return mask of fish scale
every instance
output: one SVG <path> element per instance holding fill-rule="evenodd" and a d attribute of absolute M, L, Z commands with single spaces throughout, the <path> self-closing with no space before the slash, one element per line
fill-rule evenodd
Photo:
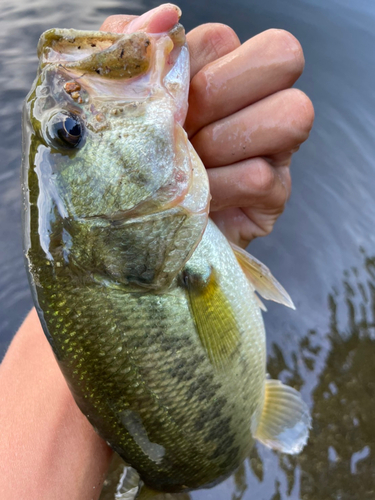
<path fill-rule="evenodd" d="M 118 347 L 118 328 L 111 332 L 111 338 L 105 337 L 105 346 L 96 343 L 103 336 L 96 330 L 93 336 L 85 323 L 87 316 L 94 315 L 94 310 L 90 315 L 92 304 L 79 296 L 80 292 L 74 292 L 72 300 L 77 306 L 68 310 L 66 301 L 61 301 L 60 296 L 56 295 L 56 302 L 50 303 L 50 308 L 59 311 L 59 315 L 52 314 L 49 319 L 46 308 L 44 317 L 55 329 L 54 342 L 59 348 L 57 354 L 58 360 L 63 361 L 64 373 L 68 371 L 76 398 L 81 398 L 81 393 L 85 395 L 83 404 L 89 416 L 92 412 L 91 403 L 97 413 L 101 406 L 96 394 L 108 392 L 105 388 L 110 380 L 113 385 L 127 389 L 134 397 L 134 373 L 138 372 L 137 383 L 151 392 L 157 391 L 156 396 L 161 407 L 152 405 L 142 391 L 136 393 L 137 407 L 147 406 L 153 415 L 153 420 L 160 412 L 160 408 L 168 407 L 168 412 L 190 438 L 185 440 L 190 444 L 179 447 L 180 453 L 186 452 L 191 453 L 191 438 L 206 453 L 213 455 L 215 451 L 215 445 L 210 448 L 209 443 L 224 440 L 225 422 L 220 411 L 217 416 L 218 424 L 216 428 L 210 424 L 210 416 L 215 414 L 214 410 L 207 409 L 200 415 L 202 402 L 200 394 L 209 395 L 209 381 L 212 377 L 211 370 L 198 339 L 191 340 L 190 328 L 184 327 L 187 319 L 182 315 L 182 320 L 176 324 L 176 319 L 171 323 L 170 316 L 165 314 L 165 324 L 159 319 L 157 328 L 152 327 L 157 309 L 163 311 L 163 299 L 168 301 L 171 308 L 175 305 L 169 300 L 170 294 L 164 298 L 147 295 L 139 297 L 135 294 L 133 302 L 125 295 L 115 291 L 107 306 L 103 307 L 104 296 L 100 301 L 104 310 L 111 310 L 111 323 L 117 324 L 116 306 L 120 308 L 121 329 L 130 331 L 131 335 L 122 339 L 124 345 L 120 356 L 103 357 L 98 354 L 94 355 L 93 350 L 97 353 L 103 349 L 107 354 Z M 169 359 L 172 364 L 181 360 L 190 368 L 202 375 L 203 380 L 189 387 L 183 380 L 176 379 L 177 384 L 173 385 L 174 378 L 170 376 Z M 144 362 L 150 343 L 159 336 L 157 332 L 161 333 L 162 343 L 157 349 L 159 356 L 155 358 L 152 377 L 145 380 L 142 376 L 143 371 L 146 377 L 148 368 Z M 66 338 L 65 331 L 70 318 L 76 330 L 88 334 Z M 209 431 L 203 432 L 200 441 L 196 421 L 203 418 Z M 187 310 L 186 293 L 177 287 L 178 292 L 174 296 L 175 301 L 184 302 Z M 184 425 L 186 418 L 186 412 L 181 402 L 189 401 L 189 410 L 194 416 Z M 103 359 L 111 361 L 111 370 L 109 376 L 107 369 L 101 369 Z M 91 376 L 82 376 L 82 367 L 93 366 Z M 182 340 L 174 348 L 168 341 L 168 336 Z M 216 398 L 220 397 L 220 384 L 216 382 L 217 387 L 213 387 L 212 392 Z M 123 446 L 127 453 L 133 453 L 133 449 L 127 440 Z M 171 442 L 175 443 L 181 441 L 169 431 Z M 148 312 L 148 322 L 140 312 L 141 307 Z M 79 359 L 69 358 L 69 353 L 79 353 Z M 128 403 L 116 410 L 117 414 L 129 407 Z M 100 388 L 101 372 L 107 375 Z M 82 303 L 86 310 L 85 315 L 77 305 Z M 168 357 L 164 356 L 166 346 L 171 351 Z M 128 358 L 124 358 L 123 354 L 126 349 L 130 352 Z M 150 440 L 154 429 L 148 426 Z M 120 401 L 128 401 L 127 396 L 123 394 Z M 193 359 L 199 359 L 200 365 L 194 365 Z M 95 427 L 101 425 L 89 417 Z M 143 412 L 142 419 L 147 427 L 147 420 Z M 180 350 L 178 358 L 174 355 L 174 350 Z M 196 373 L 192 375 L 195 381 L 200 377 Z M 188 460 L 184 459 L 184 467 L 186 471 Z M 112 374 L 117 374 L 118 378 L 114 382 Z M 145 338 L 145 346 L 140 341 L 141 337 Z M 125 376 L 120 375 L 121 370 L 126 370 Z M 101 327 L 107 327 L 106 322 L 101 322 Z M 60 314 L 64 317 L 64 321 L 59 321 Z M 249 433 L 249 426 L 247 421 L 245 425 Z M 202 462 L 199 468 L 202 476 Z M 238 401 L 238 397 L 234 396 L 233 401 Z M 212 462 L 209 467 L 212 473 Z M 97 298 L 92 306 L 96 306 Z M 181 333 L 185 330 L 185 338 Z M 156 379 L 155 370 L 159 374 Z M 110 391 L 114 392 L 112 384 Z M 198 352 L 194 354 L 194 347 Z M 147 337 L 142 333 L 146 331 Z"/>
<path fill-rule="evenodd" d="M 178 491 L 211 486 L 231 474 L 248 455 L 255 439 L 287 453 L 297 453 L 306 442 L 310 420 L 308 410 L 297 392 L 275 381 L 267 381 L 264 325 L 255 292 L 292 307 L 291 300 L 266 267 L 229 242 L 208 217 L 210 194 L 206 171 L 182 128 L 188 92 L 189 56 L 179 24 L 171 33 L 151 35 L 140 33 L 120 35 L 52 29 L 41 36 L 39 47 L 40 71 L 25 103 L 23 184 L 24 204 L 24 245 L 28 274 L 35 304 L 44 330 L 76 402 L 93 427 L 124 460 L 138 471 L 143 483 L 157 490 Z M 126 58 L 117 59 L 118 47 L 126 47 Z M 132 63 L 125 69 L 127 56 Z"/>

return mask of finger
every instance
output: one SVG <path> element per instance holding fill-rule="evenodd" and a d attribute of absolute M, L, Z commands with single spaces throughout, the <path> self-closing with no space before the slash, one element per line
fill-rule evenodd
<path fill-rule="evenodd" d="M 293 154 L 299 150 L 299 146 L 298 146 L 288 151 L 287 151 L 273 155 L 270 155 L 266 157 L 265 158 L 270 165 L 274 167 L 276 167 L 289 166 L 291 162 L 292 153 Z"/>
<path fill-rule="evenodd" d="M 101 32 L 102 31 L 117 33 L 125 33 L 127 27 L 131 21 L 138 17 L 134 15 L 114 15 L 108 17 L 103 23 L 100 28 Z"/>
<path fill-rule="evenodd" d="M 265 236 L 271 232 L 276 221 L 282 212 L 268 209 L 263 212 L 256 211 L 254 208 L 249 207 L 247 208 L 231 208 L 218 212 L 211 213 L 210 216 L 215 223 L 227 238 L 234 243 L 244 248 L 255 238 Z"/>
<path fill-rule="evenodd" d="M 128 26 L 127 31 L 129 32 L 142 31 L 146 31 L 149 33 L 160 33 L 168 31 L 176 24 L 181 16 L 181 12 L 180 8 L 173 4 L 167 3 L 159 6 L 147 12 L 141 16 L 133 20 Z"/>
<path fill-rule="evenodd" d="M 304 58 L 301 46 L 294 36 L 283 30 L 270 29 L 252 38 L 225 57 L 210 63 L 199 72 L 191 82 L 190 97 L 190 107 L 186 127 L 190 136 L 206 125 L 231 114 L 278 91 L 288 88 L 293 85 L 302 73 L 304 65 Z"/>
<path fill-rule="evenodd" d="M 258 236 L 259 228 L 245 214 L 241 208 L 230 208 L 223 211 L 210 213 L 211 218 L 228 240 L 244 248 L 245 248 L 252 239 Z"/>
<path fill-rule="evenodd" d="M 289 167 L 285 167 L 273 168 L 264 158 L 254 158 L 226 167 L 213 168 L 208 170 L 210 189 L 212 198 L 210 208 L 211 211 L 218 211 L 229 208 L 238 207 L 246 208 L 247 207 L 266 207 L 277 210 L 281 213 L 286 202 L 290 196 L 291 188 L 291 181 Z"/>
<path fill-rule="evenodd" d="M 230 27 L 223 24 L 215 23 L 209 23 L 197 27 L 187 34 L 187 39 L 189 47 L 191 70 L 190 69 L 191 78 L 206 65 L 227 54 L 239 47 L 241 43 L 236 34 Z"/>
<path fill-rule="evenodd" d="M 131 33 L 137 31 L 146 31 L 149 33 L 161 33 L 170 30 L 178 21 L 181 15 L 181 10 L 175 5 L 167 3 L 168 4 L 163 4 L 147 12 L 140 16 L 131 16 L 127 15 L 121 16 L 111 16 L 105 20 L 100 30 L 110 31 L 120 33 Z"/>
<path fill-rule="evenodd" d="M 308 138 L 314 119 L 314 110 L 310 100 L 302 91 L 295 89 L 287 89 L 272 95 L 226 118 L 205 127 L 194 136 L 191 141 L 206 167 L 214 167 L 228 165 L 253 157 L 274 155 L 294 149 Z"/>

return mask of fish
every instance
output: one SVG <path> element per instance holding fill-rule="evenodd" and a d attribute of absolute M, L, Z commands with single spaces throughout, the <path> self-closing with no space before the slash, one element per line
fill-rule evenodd
<path fill-rule="evenodd" d="M 215 485 L 233 473 L 247 457 L 256 440 L 273 449 L 290 454 L 299 453 L 307 442 L 311 421 L 308 407 L 297 390 L 267 376 L 265 331 L 259 295 L 294 308 L 291 298 L 265 265 L 240 248 L 229 242 L 209 217 L 210 193 L 206 169 L 189 141 L 183 126 L 187 111 L 189 86 L 189 52 L 183 27 L 179 23 L 166 33 L 151 34 L 141 31 L 125 34 L 54 28 L 43 33 L 38 44 L 39 67 L 37 77 L 25 101 L 23 116 L 23 166 L 22 170 L 24 255 L 31 291 L 40 322 L 77 405 L 101 437 L 138 473 L 144 485 L 159 492 L 182 492 Z"/>

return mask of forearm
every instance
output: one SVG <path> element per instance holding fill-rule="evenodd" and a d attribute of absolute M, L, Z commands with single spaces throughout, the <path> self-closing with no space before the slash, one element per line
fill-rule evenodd
<path fill-rule="evenodd" d="M 102 439 L 96 433 L 76 405 L 55 360 L 51 349 L 43 333 L 35 309 L 27 317 L 13 341 L 0 367 L 0 423 L 1 435 L 0 458 L 0 498 L 5 500 L 17 498 L 32 499 L 58 499 L 81 500 L 98 498 L 112 452 Z"/>

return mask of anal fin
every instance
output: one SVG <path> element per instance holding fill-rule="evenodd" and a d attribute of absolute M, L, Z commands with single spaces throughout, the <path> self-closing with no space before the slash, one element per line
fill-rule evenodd
<path fill-rule="evenodd" d="M 160 492 L 149 487 L 144 484 L 136 470 L 129 466 L 124 465 L 122 473 L 118 479 L 115 495 L 111 491 L 111 498 L 118 500 L 173 500 L 174 496 Z M 182 497 L 181 500 L 185 500 Z M 176 500 L 178 500 L 177 496 Z"/>
<path fill-rule="evenodd" d="M 144 485 L 142 485 L 138 494 L 135 500 L 190 500 L 191 496 L 187 493 L 165 493 L 151 489 Z"/>
<path fill-rule="evenodd" d="M 306 444 L 311 426 L 311 419 L 309 410 L 305 402 L 303 401 L 299 392 L 277 380 L 266 380 L 265 401 L 260 421 L 254 437 L 270 448 L 289 454 L 298 454 Z"/>

